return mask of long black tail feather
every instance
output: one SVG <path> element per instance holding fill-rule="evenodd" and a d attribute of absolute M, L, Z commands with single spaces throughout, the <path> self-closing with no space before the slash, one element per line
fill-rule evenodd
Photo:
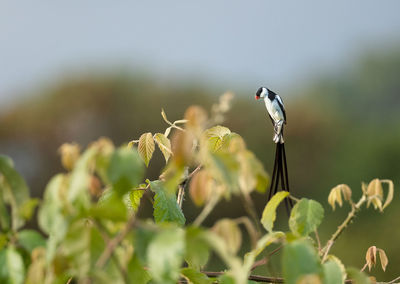
<path fill-rule="evenodd" d="M 288 191 L 289 193 L 289 182 L 287 166 L 286 154 L 285 150 L 284 143 L 277 143 L 276 148 L 274 166 L 269 190 L 268 201 L 278 192 L 278 189 Z M 293 201 L 289 198 L 285 198 L 285 206 L 288 214 L 290 214 L 290 211 L 293 206 Z M 280 188 L 279 186 L 280 183 Z"/>

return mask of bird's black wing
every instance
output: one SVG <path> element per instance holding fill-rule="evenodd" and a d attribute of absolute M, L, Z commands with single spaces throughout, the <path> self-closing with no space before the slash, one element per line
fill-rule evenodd
<path fill-rule="evenodd" d="M 283 105 L 282 99 L 277 95 L 276 98 L 277 98 L 276 101 L 277 101 L 279 106 L 281 109 L 282 110 L 285 122 L 286 125 L 286 114 L 285 109 Z"/>

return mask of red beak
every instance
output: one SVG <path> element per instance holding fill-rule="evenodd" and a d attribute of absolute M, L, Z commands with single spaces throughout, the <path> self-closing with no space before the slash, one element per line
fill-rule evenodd
<path fill-rule="evenodd" d="M 261 99 L 259 98 L 261 97 L 256 95 L 255 98 L 257 100 Z"/>

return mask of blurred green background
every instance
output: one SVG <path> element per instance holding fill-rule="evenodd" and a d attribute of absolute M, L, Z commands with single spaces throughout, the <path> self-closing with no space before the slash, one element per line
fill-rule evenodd
<path fill-rule="evenodd" d="M 180 119 L 188 105 L 197 104 L 209 109 L 223 91 L 232 90 L 236 96 L 224 124 L 243 136 L 250 149 L 254 151 L 270 173 L 272 169 L 274 151 L 271 126 L 263 103 L 254 101 L 254 93 L 261 84 L 270 87 L 283 97 L 287 110 L 286 142 L 291 188 L 295 196 L 318 199 L 326 208 L 326 218 L 321 229 L 321 239 L 325 241 L 346 216 L 348 206 L 333 212 L 326 202 L 331 188 L 340 183 L 349 184 L 356 199 L 360 194 L 361 181 L 368 182 L 375 177 L 394 180 L 396 194 L 393 202 L 382 215 L 371 208 L 364 210 L 340 238 L 333 250 L 346 265 L 363 267 L 366 249 L 373 244 L 385 250 L 390 261 L 386 274 L 377 267 L 371 272 L 380 280 L 388 281 L 397 276 L 400 259 L 400 202 L 399 198 L 400 120 L 400 20 L 396 14 L 400 7 L 395 0 L 383 4 L 357 1 L 349 6 L 343 1 L 328 6 L 309 1 L 298 7 L 265 1 L 249 4 L 190 5 L 158 7 L 157 12 L 144 4 L 131 6 L 133 15 L 130 20 L 128 7 L 88 3 L 81 8 L 77 2 L 64 7 L 34 5 L 23 11 L 10 2 L 3 4 L 3 19 L 0 31 L 5 40 L 1 53 L 2 69 L 0 76 L 0 152 L 12 157 L 29 184 L 34 196 L 41 196 L 47 182 L 52 175 L 62 170 L 56 149 L 64 142 L 77 142 L 84 146 L 101 136 L 109 136 L 117 145 L 138 138 L 142 132 L 161 132 L 166 128 L 159 111 L 164 108 L 170 120 Z M 221 203 L 206 223 L 210 226 L 217 218 L 241 216 L 246 213 L 238 200 Z M 157 177 L 163 165 L 163 157 L 157 152 L 148 169 L 149 178 Z M 189 222 L 199 210 L 187 199 L 183 205 Z M 261 214 L 266 197 L 254 193 L 257 210 Z M 279 221 L 287 222 L 283 210 Z M 91 7 L 102 16 L 91 14 Z M 95 21 L 85 25 L 92 15 Z"/>

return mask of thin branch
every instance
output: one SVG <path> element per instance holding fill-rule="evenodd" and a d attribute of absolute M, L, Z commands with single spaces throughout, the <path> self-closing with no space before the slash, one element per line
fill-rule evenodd
<path fill-rule="evenodd" d="M 267 263 L 271 256 L 272 256 L 277 252 L 283 248 L 283 245 L 281 245 L 269 253 L 267 256 L 260 260 L 255 262 L 251 268 L 250 270 L 252 271 L 256 268 Z"/>
<path fill-rule="evenodd" d="M 194 175 L 196 173 L 201 169 L 202 165 L 198 165 L 191 173 L 187 175 L 179 185 L 178 187 L 177 202 L 180 208 L 182 208 L 182 203 L 184 198 L 185 192 L 185 190 L 187 183 Z"/>
<path fill-rule="evenodd" d="M 400 276 L 396 278 L 389 282 L 387 283 L 390 284 L 398 283 L 399 279 L 400 281 Z"/>
<path fill-rule="evenodd" d="M 255 210 L 255 206 L 249 194 L 245 193 L 243 193 L 242 196 L 244 201 L 243 205 L 248 215 L 253 219 L 253 223 L 255 224 L 258 236 L 261 234 L 261 222 L 259 217 L 258 216 L 256 211 Z"/>
<path fill-rule="evenodd" d="M 200 226 L 201 224 L 205 219 L 211 212 L 214 208 L 218 202 L 220 198 L 220 194 L 214 194 L 205 206 L 201 212 L 194 221 L 193 224 L 196 226 Z"/>
<path fill-rule="evenodd" d="M 130 218 L 126 224 L 123 230 L 114 238 L 108 242 L 106 247 L 105 249 L 99 258 L 96 264 L 96 267 L 101 268 L 103 268 L 113 253 L 115 249 L 125 237 L 133 227 L 135 223 L 136 219 L 136 218 L 135 214 L 132 214 Z"/>
<path fill-rule="evenodd" d="M 368 263 L 365 263 L 365 264 L 360 271 L 363 272 L 365 270 L 368 265 Z"/>
<path fill-rule="evenodd" d="M 321 249 L 321 244 L 319 236 L 317 229 L 314 230 L 316 231 L 314 231 L 318 246 L 318 250 L 320 253 Z"/>
<path fill-rule="evenodd" d="M 334 243 L 355 217 L 360 208 L 366 200 L 367 200 L 365 195 L 363 194 L 359 201 L 353 206 L 347 217 L 344 221 L 338 228 L 336 231 L 328 241 L 324 248 L 320 251 L 321 256 L 323 254 L 324 256 L 321 261 L 324 262 L 327 256 L 329 251 L 333 245 Z"/>
<path fill-rule="evenodd" d="M 242 217 L 240 217 L 234 220 L 235 222 L 236 220 L 237 224 L 242 224 L 245 226 L 249 236 L 251 240 L 252 247 L 253 249 L 256 247 L 258 238 L 258 233 L 254 227 L 253 224 L 248 217 L 244 216 Z"/>
<path fill-rule="evenodd" d="M 275 277 L 268 277 L 256 275 L 250 275 L 248 278 L 248 280 L 257 281 L 255 282 L 274 283 L 284 283 L 284 279 L 283 278 Z M 217 272 L 203 271 L 201 272 L 210 277 L 217 277 L 225 274 L 225 272 Z"/>

